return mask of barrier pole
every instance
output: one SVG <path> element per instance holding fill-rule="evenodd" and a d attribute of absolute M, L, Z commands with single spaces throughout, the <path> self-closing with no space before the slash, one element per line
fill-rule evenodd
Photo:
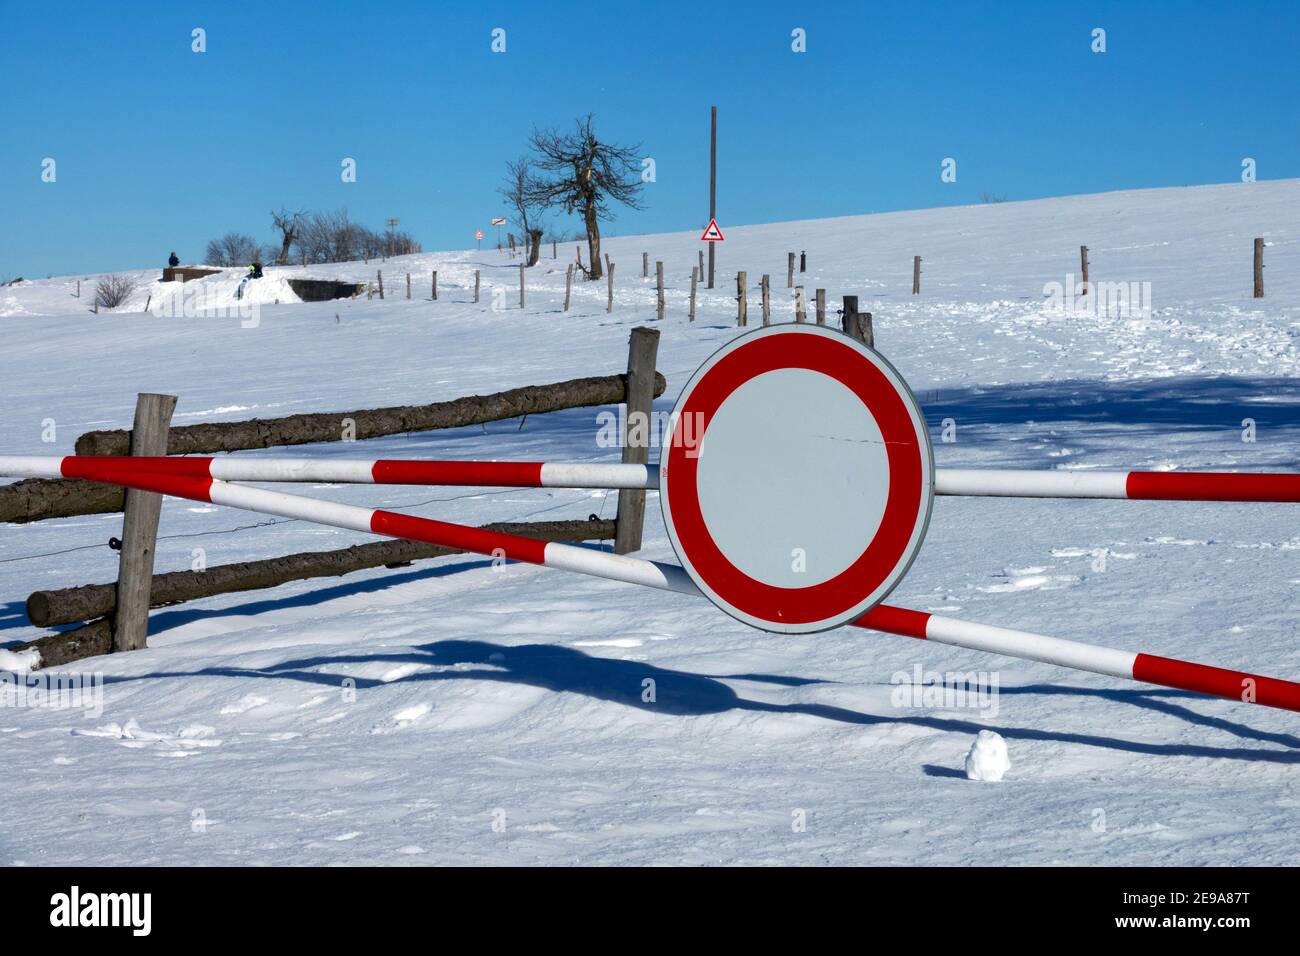
<path fill-rule="evenodd" d="M 700 590 L 680 566 L 387 511 L 367 508 L 228 483 L 216 479 L 165 474 L 129 474 L 124 471 L 111 479 L 91 479 L 143 490 L 391 537 L 428 543 L 670 591 L 700 596 Z M 962 647 L 1282 709 L 1300 712 L 1300 684 L 1288 681 L 1152 655 L 1106 648 L 1010 629 L 968 622 L 882 604 L 854 622 L 855 626 Z"/>
<path fill-rule="evenodd" d="M 117 456 L 76 456 L 54 457 L 0 456 L 0 475 L 16 477 L 81 478 L 93 480 L 93 473 L 108 475 L 115 468 L 137 473 L 168 473 L 232 481 L 303 482 L 634 489 L 658 489 L 658 464 L 355 459 L 202 457 L 134 457 L 128 462 Z M 971 496 L 1300 503 L 1300 473 L 1164 472 L 1098 472 L 980 469 L 936 469 L 935 494 L 950 496 Z"/>

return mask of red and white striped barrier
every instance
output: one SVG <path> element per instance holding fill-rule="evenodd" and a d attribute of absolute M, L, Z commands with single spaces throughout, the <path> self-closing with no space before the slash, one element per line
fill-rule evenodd
<path fill-rule="evenodd" d="M 123 471 L 109 478 L 98 472 L 92 480 L 364 532 L 445 546 L 700 597 L 702 593 L 682 567 L 377 509 L 371 509 L 227 483 L 207 477 L 183 476 L 169 473 L 133 474 Z M 973 623 L 881 604 L 853 623 L 857 626 L 935 642 L 1299 712 L 1300 684 L 1292 682 L 1140 653 L 1105 648 L 1015 630 Z"/>
<path fill-rule="evenodd" d="M 97 479 L 121 473 L 142 474 L 165 474 L 230 481 L 355 483 L 405 485 L 436 485 L 621 489 L 654 489 L 658 487 L 658 466 L 630 464 L 422 460 L 205 457 L 118 457 L 114 456 L 0 457 L 0 476 Z"/>
<path fill-rule="evenodd" d="M 610 463 L 523 462 L 478 461 L 211 457 L 0 457 L 0 475 L 16 477 L 71 478 L 94 479 L 95 475 L 108 477 L 119 472 L 171 474 L 231 481 L 351 483 L 614 489 L 658 489 L 659 466 Z M 1087 472 L 1044 470 L 936 469 L 935 494 L 951 496 L 972 496 L 1300 503 L 1300 473 L 1147 472 Z"/>
<path fill-rule="evenodd" d="M 1011 629 L 968 622 L 913 610 L 879 605 L 853 624 L 893 634 L 970 649 L 1030 660 L 1271 707 L 1300 712 L 1300 683 L 1147 654 L 1095 646 Z"/>
<path fill-rule="evenodd" d="M 1300 502 L 1300 474 L 1280 473 L 1150 472 L 1088 472 L 1044 470 L 940 469 L 936 473 L 935 491 L 938 495 L 1156 500 L 1261 502 Z"/>

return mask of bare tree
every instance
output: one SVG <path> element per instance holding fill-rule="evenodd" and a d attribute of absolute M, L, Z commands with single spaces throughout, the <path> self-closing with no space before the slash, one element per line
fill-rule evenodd
<path fill-rule="evenodd" d="M 298 233 L 301 228 L 304 213 L 300 211 L 289 212 L 282 206 L 278 212 L 274 211 L 270 212 L 275 230 L 279 233 L 281 242 L 280 250 L 274 262 L 280 265 L 287 264 L 290 251 L 296 240 Z"/>
<path fill-rule="evenodd" d="M 533 166 L 538 172 L 537 177 L 529 177 L 525 195 L 530 205 L 542 208 L 560 206 L 569 214 L 579 212 L 583 219 L 589 247 L 590 268 L 585 270 L 589 279 L 600 279 L 603 273 L 600 251 L 600 219 L 611 220 L 610 201 L 640 210 L 640 179 L 639 144 L 627 147 L 600 142 L 594 133 L 592 113 L 576 121 L 574 130 L 569 133 L 535 129 L 529 143 L 536 154 Z"/>
<path fill-rule="evenodd" d="M 527 266 L 536 265 L 539 259 L 541 240 L 546 228 L 541 215 L 542 210 L 529 195 L 533 177 L 531 164 L 528 157 L 522 156 L 515 160 L 507 162 L 505 179 L 499 193 L 513 211 L 526 239 L 529 249 Z"/>
<path fill-rule="evenodd" d="M 208 264 L 220 266 L 233 266 L 246 265 L 258 259 L 260 247 L 256 239 L 249 235 L 235 232 L 230 232 L 208 243 L 205 258 Z"/>
<path fill-rule="evenodd" d="M 135 288 L 135 281 L 129 277 L 115 274 L 102 277 L 98 280 L 95 291 L 95 302 L 98 307 L 112 309 L 124 304 Z"/>

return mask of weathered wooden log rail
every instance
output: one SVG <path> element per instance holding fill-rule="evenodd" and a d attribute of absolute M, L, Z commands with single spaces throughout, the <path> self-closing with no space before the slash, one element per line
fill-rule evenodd
<path fill-rule="evenodd" d="M 566 409 L 626 402 L 627 374 L 618 374 L 523 387 L 486 395 L 465 397 L 436 403 L 343 412 L 306 413 L 278 418 L 195 424 L 170 428 L 168 446 L 170 455 L 201 454 L 376 437 L 473 425 Z M 0 522 L 21 523 L 46 519 L 122 511 L 123 489 L 85 481 L 57 479 L 29 479 L 0 486 Z M 83 455 L 127 455 L 131 436 L 129 430 L 89 431 L 76 441 L 76 453 Z M 654 373 L 654 396 L 662 395 L 667 385 L 662 374 Z"/>
<path fill-rule="evenodd" d="M 367 569 L 392 566 L 464 553 L 455 549 L 401 540 L 386 540 L 329 551 L 300 553 L 275 558 L 210 567 L 202 571 L 180 571 L 153 575 L 148 601 L 151 608 L 165 607 L 222 594 L 264 589 L 299 580 L 339 576 Z M 37 626 L 53 626 L 90 620 L 87 625 L 22 644 L 13 650 L 36 649 L 40 654 L 40 667 L 50 667 L 114 651 L 111 619 L 117 608 L 117 583 L 98 584 L 32 593 L 27 602 L 29 620 Z M 568 542 L 610 540 L 616 536 L 614 520 L 567 520 L 543 522 L 493 523 L 484 528 L 550 541 Z"/>

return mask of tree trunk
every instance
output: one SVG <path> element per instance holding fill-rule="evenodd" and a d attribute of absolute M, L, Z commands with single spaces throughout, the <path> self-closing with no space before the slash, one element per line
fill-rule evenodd
<path fill-rule="evenodd" d="M 528 235 L 530 240 L 527 264 L 530 268 L 538 263 L 540 256 L 543 230 L 539 229 L 528 229 Z"/>
<path fill-rule="evenodd" d="M 584 211 L 584 220 L 588 238 L 591 267 L 588 277 L 589 280 L 599 280 L 602 276 L 599 226 L 594 203 L 587 206 Z"/>

